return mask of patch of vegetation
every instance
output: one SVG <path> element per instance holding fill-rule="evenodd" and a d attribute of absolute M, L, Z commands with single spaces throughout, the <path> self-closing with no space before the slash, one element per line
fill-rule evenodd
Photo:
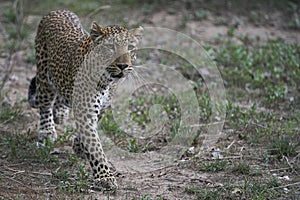
<path fill-rule="evenodd" d="M 254 46 L 237 45 L 237 44 L 229 41 L 223 44 L 223 46 L 216 52 L 215 59 L 219 66 L 223 66 L 222 75 L 225 80 L 225 84 L 229 87 L 233 86 L 242 88 L 255 95 L 255 91 L 259 91 L 258 97 L 263 99 L 266 106 L 273 106 L 284 101 L 287 93 L 296 93 L 295 88 L 300 82 L 300 63 L 300 46 L 296 44 L 289 44 L 280 39 L 276 40 L 270 40 L 267 44 Z"/>
<path fill-rule="evenodd" d="M 223 171 L 225 170 L 227 166 L 227 162 L 219 159 L 217 159 L 217 160 L 209 162 L 201 163 L 198 167 L 198 168 L 200 171 L 211 172 L 218 172 Z"/>
<path fill-rule="evenodd" d="M 249 164 L 249 163 L 244 162 L 240 162 L 236 164 L 235 164 L 232 169 L 232 172 L 235 173 L 246 175 L 249 175 L 251 172 L 251 168 Z"/>
<path fill-rule="evenodd" d="M 289 15 L 290 16 L 289 23 L 287 25 L 290 29 L 299 30 L 300 30 L 300 16 L 299 9 L 300 5 L 296 3 L 292 2 L 288 2 L 287 6 Z"/>
<path fill-rule="evenodd" d="M 184 189 L 187 194 L 191 194 L 196 196 L 196 199 L 215 200 L 220 200 L 230 198 L 233 196 L 229 194 L 232 189 L 232 185 L 231 184 L 227 184 L 222 187 L 218 187 L 210 189 L 206 189 L 202 187 L 195 186 L 191 186 Z"/>
<path fill-rule="evenodd" d="M 300 143 L 299 141 L 292 141 L 291 138 L 289 138 L 285 136 L 281 136 L 277 138 L 273 138 L 273 141 L 270 143 L 269 150 L 270 155 L 274 155 L 276 158 L 280 159 L 284 156 L 291 157 L 297 155 L 297 147 Z"/>
<path fill-rule="evenodd" d="M 275 139 L 279 137 L 277 136 L 288 138 L 290 140 L 297 135 L 297 125 L 296 125 L 299 121 L 297 113 L 292 114 L 284 120 L 280 120 L 282 116 L 271 112 L 257 111 L 257 105 L 255 104 L 248 108 L 241 108 L 241 106 L 235 105 L 229 100 L 227 103 L 227 113 L 226 126 L 233 128 L 240 131 L 240 138 L 244 139 L 253 144 L 258 144 L 267 142 L 269 144 L 273 139 L 273 134 Z"/>
<path fill-rule="evenodd" d="M 25 133 L 27 134 L 11 134 L 1 140 L 1 146 L 4 146 L 7 151 L 6 153 L 9 159 L 17 158 L 21 158 L 25 157 L 27 153 L 24 153 L 24 149 L 26 149 L 30 148 L 32 144 L 31 143 L 29 132 Z"/>
<path fill-rule="evenodd" d="M 282 196 L 283 196 L 284 192 L 282 188 L 278 188 L 281 184 L 280 183 L 277 179 L 273 178 L 272 178 L 266 181 L 260 181 L 248 179 L 245 180 L 244 183 L 240 188 L 242 192 L 242 197 L 248 199 L 248 198 L 255 199 L 267 199 L 278 198 Z"/>
<path fill-rule="evenodd" d="M 186 193 L 195 195 L 197 199 L 213 200 L 232 199 L 268 199 L 284 197 L 284 190 L 278 186 L 282 185 L 276 179 L 272 179 L 264 181 L 259 181 L 252 179 L 246 179 L 243 184 L 235 186 L 229 183 L 221 187 L 206 188 L 195 186 L 185 188 Z"/>
<path fill-rule="evenodd" d="M 108 109 L 101 119 L 99 127 L 100 128 L 105 132 L 103 133 L 110 135 L 108 134 L 119 136 L 124 136 L 124 132 L 120 129 L 118 124 L 115 121 L 113 117 L 112 111 Z"/>
<path fill-rule="evenodd" d="M 141 197 L 136 199 L 137 200 L 163 200 L 163 198 L 161 197 L 156 197 L 152 195 L 146 194 L 142 195 Z"/>
<path fill-rule="evenodd" d="M 65 143 L 69 138 L 71 134 L 68 130 L 53 143 L 49 139 L 45 139 L 43 142 L 38 145 L 38 142 L 32 139 L 30 130 L 29 130 L 25 133 L 17 133 L 11 134 L 7 136 L 0 140 L 0 144 L 4 146 L 8 151 L 6 152 L 9 158 L 12 159 L 18 159 L 22 160 L 29 159 L 36 159 L 44 163 L 44 164 L 49 163 L 53 163 L 57 162 L 57 156 L 50 153 L 54 150 L 54 148 L 60 143 Z"/>
<path fill-rule="evenodd" d="M 33 46 L 31 46 L 31 51 L 26 51 L 26 55 L 24 60 L 28 63 L 35 64 L 36 61 L 35 58 L 36 60 L 35 55 L 35 51 Z"/>
<path fill-rule="evenodd" d="M 215 200 L 217 200 L 221 198 L 219 193 L 214 191 L 203 189 L 196 187 L 189 187 L 185 189 L 185 192 L 189 194 L 192 194 L 197 196 L 197 199 Z"/>
<path fill-rule="evenodd" d="M 227 18 L 223 17 L 219 17 L 215 20 L 214 25 L 219 26 L 224 25 L 228 25 L 229 21 Z"/>
<path fill-rule="evenodd" d="M 149 122 L 150 122 L 149 110 L 151 106 L 158 104 L 163 106 L 163 110 L 167 113 L 169 119 L 172 120 L 178 120 L 179 117 L 180 119 L 180 108 L 178 104 L 178 101 L 175 95 L 171 95 L 147 94 L 151 96 L 148 96 L 144 95 L 138 96 L 131 100 L 130 103 L 131 109 L 132 111 L 130 115 L 131 115 L 132 120 L 138 123 L 139 125 L 144 126 Z"/>
<path fill-rule="evenodd" d="M 21 111 L 19 107 L 17 106 L 13 107 L 7 104 L 3 103 L 0 102 L 0 123 L 11 123 L 19 119 Z"/>
<path fill-rule="evenodd" d="M 24 12 L 23 14 L 24 9 L 23 5 L 24 5 L 22 0 L 16 0 L 10 3 L 12 4 L 6 4 L 4 8 L 0 10 L 0 17 L 2 17 L 4 22 L 1 29 L 5 39 L 3 43 L 1 43 L 1 47 L 7 51 L 12 52 L 18 51 L 18 50 L 27 48 L 28 42 L 27 40 L 29 35 L 32 31 L 32 27 L 31 26 L 24 23 Z"/>
<path fill-rule="evenodd" d="M 208 91 L 205 89 L 204 91 L 203 87 L 205 87 L 203 82 L 201 81 L 197 81 L 199 82 L 194 82 L 194 89 L 196 93 L 198 101 L 198 103 L 200 111 L 200 120 L 205 123 L 205 122 L 208 123 L 209 121 L 209 119 L 212 113 L 212 109 L 210 95 Z"/>
<path fill-rule="evenodd" d="M 89 188 L 90 183 L 89 179 L 89 175 L 85 168 L 85 162 L 83 162 L 79 167 L 79 168 L 76 173 L 77 174 L 73 174 L 67 169 L 68 170 L 64 169 L 63 168 L 53 173 L 53 179 L 51 180 L 53 183 L 58 185 L 59 190 L 68 192 L 72 194 L 80 192 L 87 191 Z"/>
<path fill-rule="evenodd" d="M 194 19 L 197 20 L 202 20 L 207 19 L 208 15 L 209 15 L 209 11 L 207 10 L 205 10 L 201 9 L 203 10 L 198 10 L 194 12 Z"/>
<path fill-rule="evenodd" d="M 137 153 L 142 152 L 142 148 L 141 147 L 138 143 L 137 139 L 128 139 L 128 149 L 130 152 Z"/>

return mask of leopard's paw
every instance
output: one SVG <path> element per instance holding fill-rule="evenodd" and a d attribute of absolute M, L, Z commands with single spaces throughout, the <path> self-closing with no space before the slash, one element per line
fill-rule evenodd
<path fill-rule="evenodd" d="M 112 191 L 118 189 L 118 186 L 116 182 L 115 177 L 111 176 L 113 177 L 105 178 L 103 178 L 99 179 L 99 178 L 94 180 L 94 185 L 92 187 L 93 190 L 102 191 Z"/>

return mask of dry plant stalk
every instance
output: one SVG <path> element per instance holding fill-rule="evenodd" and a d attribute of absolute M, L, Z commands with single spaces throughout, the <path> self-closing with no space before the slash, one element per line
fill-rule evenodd
<path fill-rule="evenodd" d="M 4 76 L 1 82 L 0 87 L 0 100 L 4 99 L 3 98 L 3 89 L 10 76 L 12 72 L 16 62 L 15 59 L 15 52 L 20 49 L 21 38 L 21 34 L 23 23 L 23 0 L 15 0 L 13 4 L 13 7 L 15 11 L 16 19 L 15 25 L 16 27 L 16 31 L 18 39 L 18 45 L 17 47 L 13 46 L 13 47 L 9 49 L 9 53 L 7 58 L 5 64 L 0 64 L 0 67 L 4 68 Z M 2 34 L 4 39 L 7 40 L 9 39 L 9 35 L 8 35 L 6 30 L 4 26 L 0 22 L 0 30 Z"/>

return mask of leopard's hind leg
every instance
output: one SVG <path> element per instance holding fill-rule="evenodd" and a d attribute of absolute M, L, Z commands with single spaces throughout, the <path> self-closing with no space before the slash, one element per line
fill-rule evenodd
<path fill-rule="evenodd" d="M 37 76 L 37 98 L 39 102 L 39 106 L 38 104 L 40 114 L 39 125 L 38 138 L 41 142 L 45 139 L 50 139 L 50 141 L 55 141 L 57 138 L 57 134 L 55 130 L 55 126 L 53 116 L 53 107 L 55 100 L 56 96 L 56 92 L 53 89 L 47 82 L 43 81 Z"/>
<path fill-rule="evenodd" d="M 68 118 L 69 114 L 69 107 L 64 104 L 63 99 L 62 97 L 58 96 L 57 96 L 55 100 L 55 102 L 53 108 L 53 112 L 54 122 L 57 124 L 64 124 Z"/>
<path fill-rule="evenodd" d="M 52 142 L 57 139 L 57 135 L 55 130 L 55 126 L 53 116 L 53 109 L 56 97 L 57 97 L 57 93 L 50 79 L 50 71 L 51 65 L 49 61 L 46 45 L 41 42 L 36 42 L 36 54 L 37 70 L 37 74 L 33 83 L 35 83 L 36 87 L 36 94 L 35 96 L 40 115 L 39 124 L 38 138 L 41 142 L 45 139 L 49 138 Z M 38 34 L 36 39 L 41 39 Z"/>

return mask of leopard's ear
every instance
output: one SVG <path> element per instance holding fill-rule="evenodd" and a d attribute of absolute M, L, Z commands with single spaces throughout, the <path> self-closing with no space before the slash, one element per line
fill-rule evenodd
<path fill-rule="evenodd" d="M 94 21 L 93 20 L 92 25 L 90 31 L 90 35 L 92 38 L 93 39 L 97 38 L 98 37 L 103 35 L 104 33 L 103 29 Z"/>
<path fill-rule="evenodd" d="M 139 43 L 142 39 L 143 31 L 144 29 L 140 26 L 137 28 L 129 30 L 130 33 L 134 36 L 135 36 L 135 37 L 138 41 Z"/>

